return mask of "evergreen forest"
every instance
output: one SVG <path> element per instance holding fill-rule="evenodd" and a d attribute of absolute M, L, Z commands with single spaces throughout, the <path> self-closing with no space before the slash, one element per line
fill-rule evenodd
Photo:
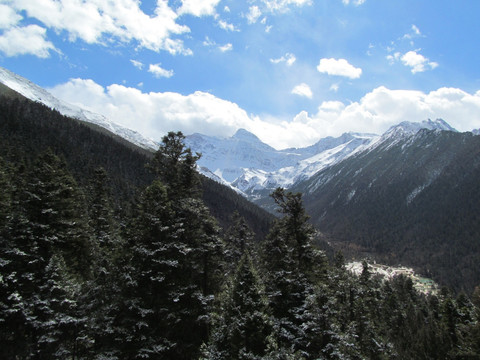
<path fill-rule="evenodd" d="M 137 172 L 127 167 L 129 159 L 139 159 L 123 144 L 113 141 L 116 151 L 96 153 L 86 141 L 73 147 L 74 137 L 93 141 L 98 132 L 39 105 L 5 98 L 1 103 L 0 203 L 0 359 L 480 359 L 480 289 L 476 288 L 473 294 L 455 293 L 444 287 L 436 294 L 422 294 L 416 291 L 410 278 L 399 276 L 387 281 L 376 276 L 365 261 L 361 275 L 356 276 L 345 270 L 345 260 L 340 252 L 330 257 L 314 243 L 316 233 L 304 208 L 301 194 L 278 188 L 271 195 L 280 215 L 273 221 L 259 210 L 249 208 L 239 200 L 231 200 L 228 204 L 238 204 L 238 212 L 212 206 L 213 201 L 206 198 L 204 181 L 195 170 L 199 156 L 183 145 L 183 133 L 171 132 L 163 138 L 156 153 L 147 156 Z M 77 127 L 76 131 L 41 137 L 41 128 L 50 122 L 48 133 L 65 125 Z M 61 137 L 71 139 L 62 145 Z"/>

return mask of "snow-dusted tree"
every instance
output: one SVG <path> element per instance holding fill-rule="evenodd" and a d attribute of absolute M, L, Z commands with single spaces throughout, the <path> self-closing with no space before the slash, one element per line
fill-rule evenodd
<path fill-rule="evenodd" d="M 108 185 L 109 180 L 106 172 L 102 167 L 94 170 L 94 175 L 89 188 L 89 225 L 91 229 L 94 243 L 93 264 L 92 277 L 85 286 L 86 290 L 81 300 L 83 313 L 88 314 L 88 337 L 90 341 L 88 348 L 88 356 L 99 358 L 108 358 L 117 353 L 114 339 L 116 335 L 114 321 L 118 313 L 121 294 L 121 272 L 119 266 L 123 243 L 118 226 L 114 218 Z"/>
<path fill-rule="evenodd" d="M 233 274 L 237 267 L 242 257 L 247 253 L 252 256 L 254 255 L 252 252 L 254 234 L 250 229 L 244 218 L 236 211 L 232 214 L 232 224 L 227 231 L 225 237 L 225 252 L 224 257 L 227 269 L 229 274 Z"/>
<path fill-rule="evenodd" d="M 151 169 L 166 186 L 170 197 L 195 197 L 198 193 L 199 178 L 196 172 L 196 163 L 201 155 L 197 153 L 193 155 L 191 149 L 185 147 L 184 142 L 185 136 L 180 132 L 170 132 L 162 138 L 162 142 L 150 165 Z"/>
<path fill-rule="evenodd" d="M 89 239 L 86 224 L 84 203 L 78 187 L 61 160 L 49 151 L 40 155 L 30 169 L 21 175 L 24 180 L 17 181 L 9 233 L 2 245 L 2 253 L 7 254 L 8 259 L 4 266 L 6 298 L 6 308 L 8 328 L 11 332 L 7 339 L 19 352 L 27 357 L 54 358 L 61 358 L 68 354 L 76 354 L 82 334 L 82 316 L 78 310 L 75 299 L 79 296 L 81 286 L 90 273 L 91 256 Z"/>
<path fill-rule="evenodd" d="M 90 236 L 87 226 L 87 215 L 85 197 L 67 168 L 65 163 L 49 149 L 38 157 L 28 178 L 26 186 L 24 201 L 28 219 L 32 225 L 32 234 L 38 242 L 40 254 L 47 263 L 54 250 L 62 253 L 67 265 L 67 269 L 80 279 L 85 279 L 89 277 L 92 263 L 92 245 Z"/>
<path fill-rule="evenodd" d="M 125 310 L 124 315 L 119 318 L 125 332 L 124 351 L 132 357 L 191 359 L 198 356 L 201 344 L 207 340 L 209 317 L 214 293 L 218 291 L 221 275 L 221 256 L 223 252 L 223 244 L 219 236 L 219 228 L 206 207 L 198 196 L 198 175 L 195 169 L 195 158 L 188 149 L 184 149 L 182 133 L 170 133 L 165 138 L 151 165 L 152 170 L 156 173 L 159 179 L 146 189 L 140 201 L 139 215 L 132 227 L 130 242 L 133 252 L 132 258 L 128 265 Z"/>
<path fill-rule="evenodd" d="M 308 300 L 313 295 L 316 284 L 322 277 L 325 269 L 325 263 L 324 255 L 316 250 L 312 245 L 313 229 L 307 221 L 308 217 L 305 213 L 300 194 L 286 193 L 284 189 L 278 188 L 273 192 L 272 196 L 283 216 L 274 226 L 264 242 L 262 262 L 267 293 L 274 318 L 279 346 L 288 349 L 292 349 L 303 356 L 308 357 L 308 339 L 305 335 L 307 330 L 303 325 L 312 321 L 312 315 L 309 311 Z"/>
<path fill-rule="evenodd" d="M 225 293 L 215 325 L 211 333 L 210 344 L 205 350 L 203 356 L 207 359 L 262 359 L 269 350 L 272 327 L 268 310 L 268 302 L 260 279 L 253 265 L 249 255 L 245 254 L 240 261 L 233 278 L 233 282 Z"/>
<path fill-rule="evenodd" d="M 111 349 L 118 348 L 124 358 L 164 358 L 175 344 L 167 341 L 165 333 L 170 312 L 168 301 L 168 294 L 174 285 L 171 273 L 176 273 L 178 266 L 178 254 L 185 250 L 172 240 L 171 233 L 172 212 L 170 203 L 167 198 L 166 189 L 160 181 L 156 181 L 144 191 L 140 200 L 138 217 L 132 225 L 130 244 L 131 259 L 125 264 L 124 275 L 123 303 L 114 324 L 115 336 L 119 342 Z"/>

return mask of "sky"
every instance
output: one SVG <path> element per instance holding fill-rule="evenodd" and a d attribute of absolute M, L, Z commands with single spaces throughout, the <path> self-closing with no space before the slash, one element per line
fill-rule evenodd
<path fill-rule="evenodd" d="M 159 141 L 168 131 L 182 131 L 186 136 L 196 132 L 214 136 L 229 137 L 240 128 L 253 132 L 264 142 L 278 149 L 308 146 L 327 136 L 338 136 L 347 131 L 380 134 L 399 122 L 441 118 L 461 132 L 480 128 L 480 1 L 456 0 L 138 0 L 0 0 L 0 65 L 47 89 L 56 97 L 104 115 L 109 119 Z"/>

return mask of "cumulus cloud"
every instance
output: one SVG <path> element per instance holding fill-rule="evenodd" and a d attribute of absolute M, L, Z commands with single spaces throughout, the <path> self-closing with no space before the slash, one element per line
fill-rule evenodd
<path fill-rule="evenodd" d="M 216 14 L 216 7 L 221 0 L 182 0 L 182 4 L 180 8 L 176 11 L 181 15 L 186 14 L 190 14 L 198 17 L 205 16 L 210 16 Z"/>
<path fill-rule="evenodd" d="M 411 67 L 411 72 L 414 74 L 419 72 L 423 72 L 430 69 L 435 69 L 439 64 L 435 62 L 432 62 L 427 58 L 420 54 L 415 51 L 410 51 L 406 53 L 401 57 L 402 63 L 406 66 Z"/>
<path fill-rule="evenodd" d="M 2 4 L 0 4 L 0 29 L 7 29 L 15 25 L 22 20 L 22 16 L 16 13 L 13 9 L 6 5 Z"/>
<path fill-rule="evenodd" d="M 368 93 L 357 102 L 353 102 L 347 105 L 340 102 L 323 102 L 315 115 L 302 115 L 298 121 L 312 129 L 322 128 L 323 136 L 330 135 L 336 136 L 345 131 L 368 132 L 380 134 L 384 132 L 390 127 L 404 121 L 421 121 L 429 118 L 433 119 L 442 118 L 459 131 L 468 131 L 477 127 L 480 122 L 480 91 L 474 94 L 470 94 L 457 88 L 442 88 L 428 93 L 410 90 L 392 90 L 382 86 Z"/>
<path fill-rule="evenodd" d="M 336 136 L 348 131 L 365 132 L 381 134 L 390 127 L 402 121 L 421 121 L 429 118 L 433 119 L 442 118 L 459 131 L 467 131 L 479 127 L 480 119 L 480 90 L 473 94 L 454 88 L 441 88 L 429 93 L 407 90 L 392 90 L 382 86 L 375 89 L 363 96 L 359 101 L 346 104 L 339 101 L 328 101 L 321 103 L 315 114 L 310 114 L 305 111 L 299 113 L 292 119 L 281 119 L 271 116 L 263 116 L 250 115 L 236 104 L 219 98 L 211 94 L 198 91 L 189 95 L 167 92 L 163 93 L 157 92 L 144 93 L 140 90 L 116 84 L 104 87 L 91 80 L 73 79 L 50 90 L 55 96 L 102 114 L 125 126 L 138 131 L 149 137 L 159 140 L 168 131 L 179 130 L 187 134 L 198 132 L 218 136 L 231 136 L 239 128 L 244 128 L 254 133 L 263 141 L 277 148 L 296 147 L 309 145 L 326 136 Z"/>
<path fill-rule="evenodd" d="M 412 39 L 416 37 L 421 37 L 422 35 L 422 34 L 419 28 L 414 24 L 412 24 L 411 28 L 411 32 L 404 35 L 403 38 L 404 39 Z"/>
<path fill-rule="evenodd" d="M 294 94 L 305 97 L 312 99 L 313 95 L 312 91 L 309 85 L 305 83 L 301 83 L 293 88 L 291 92 L 293 94 Z"/>
<path fill-rule="evenodd" d="M 218 23 L 219 27 L 224 30 L 229 31 L 238 31 L 238 30 L 234 25 L 223 20 L 219 20 Z"/>
<path fill-rule="evenodd" d="M 246 15 L 247 21 L 250 24 L 256 23 L 258 19 L 262 14 L 258 6 L 254 5 L 249 7 L 249 13 Z"/>
<path fill-rule="evenodd" d="M 52 43 L 46 40 L 46 29 L 33 24 L 23 27 L 13 27 L 5 31 L 0 37 L 0 51 L 9 57 L 14 56 L 30 54 L 42 58 L 48 58 L 50 55 L 50 51 L 55 51 L 59 52 Z"/>
<path fill-rule="evenodd" d="M 162 64 L 150 64 L 149 67 L 148 72 L 152 73 L 157 78 L 165 77 L 168 78 L 172 77 L 174 75 L 174 71 L 172 70 L 167 70 L 163 68 L 160 65 Z"/>
<path fill-rule="evenodd" d="M 286 53 L 285 55 L 279 58 L 275 59 L 270 59 L 270 62 L 276 64 L 284 62 L 289 66 L 291 66 L 295 63 L 296 59 L 295 55 L 290 53 Z"/>
<path fill-rule="evenodd" d="M 228 43 L 222 46 L 219 46 L 219 50 L 222 52 L 225 52 L 233 50 L 233 45 L 230 43 Z"/>
<path fill-rule="evenodd" d="M 350 64 L 347 60 L 343 59 L 325 58 L 320 60 L 318 67 L 317 65 L 317 70 L 321 73 L 325 73 L 329 75 L 333 75 L 347 77 L 351 79 L 356 79 L 360 77 L 362 73 L 362 69 L 357 68 Z"/>
<path fill-rule="evenodd" d="M 246 112 L 236 104 L 216 97 L 208 93 L 198 91 L 186 96 L 178 93 L 168 92 L 156 92 L 144 93 L 140 90 L 122 85 L 116 84 L 104 87 L 91 80 L 77 79 L 72 79 L 68 82 L 57 86 L 48 90 L 55 96 L 74 104 L 85 107 L 90 110 L 104 115 L 124 126 L 136 130 L 149 137 L 159 140 L 169 131 L 182 131 L 186 134 L 197 132 L 221 136 L 230 136 L 240 127 L 253 130 L 252 125 L 253 121 Z"/>
<path fill-rule="evenodd" d="M 167 0 L 158 0 L 153 16 L 146 14 L 140 9 L 139 2 L 135 0 L 124 0 L 120 1 L 108 0 L 103 1 L 93 0 L 76 1 L 66 0 L 44 0 L 40 1 L 16 0 L 8 6 L 17 13 L 25 13 L 28 18 L 33 18 L 42 23 L 46 27 L 60 33 L 65 31 L 70 41 L 82 40 L 90 44 L 108 44 L 112 42 L 136 42 L 139 46 L 155 51 L 165 50 L 172 54 L 182 54 L 189 55 L 193 51 L 185 48 L 182 40 L 173 38 L 173 36 L 190 32 L 189 28 L 176 22 L 178 15 L 174 10 L 170 8 Z"/>

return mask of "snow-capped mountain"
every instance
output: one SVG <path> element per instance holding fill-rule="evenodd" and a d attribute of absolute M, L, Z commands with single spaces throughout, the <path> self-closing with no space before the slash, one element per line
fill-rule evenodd
<path fill-rule="evenodd" d="M 253 199 L 263 196 L 278 186 L 289 188 L 300 182 L 308 179 L 320 171 L 362 152 L 368 152 L 378 148 L 385 150 L 406 138 L 418 133 L 422 129 L 441 131 L 457 131 L 442 119 L 432 120 L 428 119 L 421 122 L 411 122 L 405 121 L 392 127 L 381 136 L 373 134 L 346 133 L 338 137 L 327 137 L 308 147 L 277 150 L 264 143 L 253 134 L 243 129 L 238 130 L 231 138 L 212 137 L 200 134 L 194 134 L 186 137 L 186 145 L 194 151 L 201 153 L 202 157 L 199 162 L 204 174 L 221 183 L 228 184 L 236 190 Z"/>
<path fill-rule="evenodd" d="M 281 150 L 277 150 L 264 143 L 253 134 L 241 128 L 230 138 L 211 137 L 199 134 L 194 134 L 186 137 L 186 145 L 194 151 L 202 154 L 199 164 L 203 169 L 208 169 L 221 181 L 229 184 L 246 195 L 253 196 L 260 191 L 273 189 L 279 186 L 288 187 L 301 180 L 308 178 L 320 170 L 340 161 L 361 148 L 365 147 L 378 138 L 378 135 L 368 134 L 347 133 L 337 138 L 329 137 L 322 139 L 317 143 L 305 148 L 292 148 Z"/>
<path fill-rule="evenodd" d="M 28 80 L 4 68 L 0 67 L 0 82 L 9 88 L 29 99 L 43 104 L 51 108 L 56 110 L 62 114 L 79 120 L 97 125 L 123 138 L 132 143 L 145 149 L 154 150 L 158 149 L 158 144 L 154 141 L 143 136 L 137 132 L 119 125 L 108 119 L 104 115 L 97 114 L 60 100 L 56 98 L 47 91 L 39 86 Z"/>

